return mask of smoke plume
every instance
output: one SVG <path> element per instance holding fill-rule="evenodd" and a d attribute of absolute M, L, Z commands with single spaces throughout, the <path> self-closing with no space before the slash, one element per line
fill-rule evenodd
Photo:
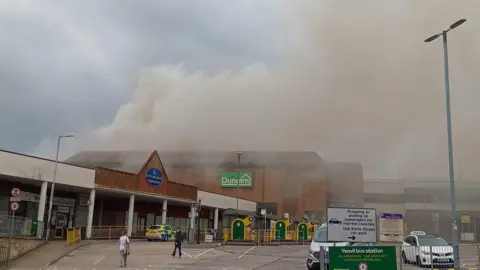
<path fill-rule="evenodd" d="M 480 93 L 476 88 L 476 72 L 480 70 L 479 35 L 480 1 L 462 1 L 462 5 L 454 1 L 297 1 L 279 2 L 280 8 L 276 10 L 278 31 L 284 36 L 282 41 L 288 49 L 282 61 L 273 67 L 262 63 L 253 63 L 240 70 L 226 70 L 212 75 L 201 71 L 187 72 L 182 65 L 149 67 L 143 72 L 131 102 L 121 107 L 112 123 L 88 134 L 89 139 L 81 143 L 78 149 L 197 150 L 315 150 L 326 160 L 362 162 L 367 176 L 381 177 L 398 176 L 447 176 L 447 151 L 442 39 L 429 43 L 422 42 L 425 38 L 444 29 L 460 18 L 469 19 L 465 24 L 449 33 L 449 42 L 453 129 L 457 173 L 464 178 L 472 178 L 480 174 L 476 162 L 480 156 L 476 140 L 479 134 L 478 124 Z"/>

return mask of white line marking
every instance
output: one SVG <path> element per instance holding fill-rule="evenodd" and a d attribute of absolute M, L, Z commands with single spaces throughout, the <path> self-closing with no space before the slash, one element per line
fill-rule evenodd
<path fill-rule="evenodd" d="M 257 247 L 255 246 L 252 247 L 246 251 L 238 257 L 239 259 L 243 257 L 245 255 L 250 251 L 254 249 L 255 248 Z"/>
<path fill-rule="evenodd" d="M 191 258 L 194 258 L 192 256 L 187 253 L 182 251 L 182 254 L 184 254 Z"/>
<path fill-rule="evenodd" d="M 93 264 L 96 265 L 106 257 L 105 255 L 103 256 L 98 260 Z"/>
<path fill-rule="evenodd" d="M 196 255 L 194 258 L 196 258 L 207 253 L 212 250 L 214 249 L 212 248 L 209 249 Z"/>

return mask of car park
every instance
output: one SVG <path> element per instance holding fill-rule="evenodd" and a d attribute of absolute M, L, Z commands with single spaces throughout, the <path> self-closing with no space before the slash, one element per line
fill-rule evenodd
<path fill-rule="evenodd" d="M 155 240 L 159 240 L 168 241 L 169 239 L 173 239 L 175 233 L 170 225 L 151 225 L 148 229 L 146 233 L 146 239 L 149 241 Z"/>
<path fill-rule="evenodd" d="M 428 234 L 422 231 L 412 231 L 404 240 L 402 244 L 402 258 L 403 262 L 409 264 L 411 263 L 421 267 L 426 266 L 435 266 L 443 268 L 453 268 L 454 262 L 453 251 L 453 247 L 448 244 L 448 242 L 438 235 Z"/>

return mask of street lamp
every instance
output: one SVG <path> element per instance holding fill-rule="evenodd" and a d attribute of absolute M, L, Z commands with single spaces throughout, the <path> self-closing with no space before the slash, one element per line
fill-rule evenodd
<path fill-rule="evenodd" d="M 457 230 L 458 228 L 457 223 L 456 202 L 455 195 L 454 172 L 453 154 L 452 131 L 451 117 L 449 77 L 448 56 L 447 33 L 451 30 L 455 29 L 466 21 L 466 19 L 461 19 L 451 25 L 448 29 L 434 35 L 426 39 L 425 38 L 425 42 L 431 42 L 442 36 L 443 41 L 444 59 L 444 76 L 446 103 L 447 132 L 448 134 L 448 147 L 449 169 L 450 192 L 452 219 L 452 240 L 454 260 L 454 268 L 459 270 L 459 250 Z"/>
<path fill-rule="evenodd" d="M 236 153 L 238 161 L 237 175 L 237 180 L 240 181 L 240 173 L 238 171 L 240 168 L 239 168 L 241 161 L 241 155 L 244 153 L 239 151 L 237 152 Z M 237 206 L 236 208 L 238 212 L 239 209 L 239 200 L 237 195 Z"/>
<path fill-rule="evenodd" d="M 50 233 L 50 227 L 52 212 L 53 200 L 56 177 L 58 162 L 60 145 L 61 139 L 74 137 L 74 135 L 63 135 L 58 137 L 57 144 L 56 157 L 55 161 L 53 178 L 49 203 L 49 208 L 48 213 L 47 224 L 46 241 L 50 240 L 49 239 Z"/>

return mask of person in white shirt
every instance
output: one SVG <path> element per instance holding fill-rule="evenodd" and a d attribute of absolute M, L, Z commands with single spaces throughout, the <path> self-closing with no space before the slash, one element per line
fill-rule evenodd
<path fill-rule="evenodd" d="M 120 244 L 119 249 L 120 256 L 121 258 L 120 263 L 120 267 L 126 267 L 127 261 L 127 257 L 129 254 L 129 243 L 130 245 L 129 239 L 125 232 L 122 232 L 121 236 L 119 240 Z"/>

